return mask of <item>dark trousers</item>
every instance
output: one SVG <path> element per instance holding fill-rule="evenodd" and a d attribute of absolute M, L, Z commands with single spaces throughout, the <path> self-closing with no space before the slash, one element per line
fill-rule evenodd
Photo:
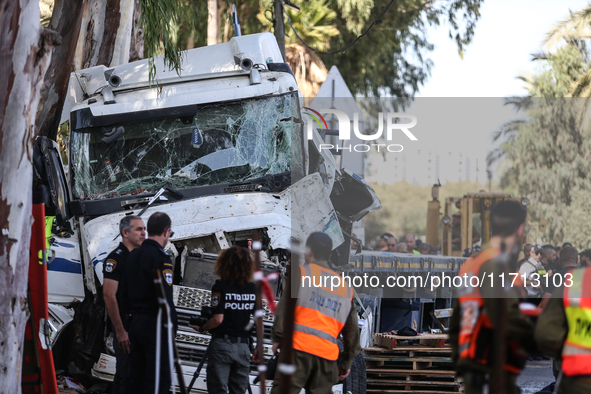
<path fill-rule="evenodd" d="M 328 394 L 332 393 L 332 386 L 338 383 L 338 367 L 336 361 L 331 361 L 303 352 L 295 350 L 294 353 L 294 364 L 296 371 L 291 380 L 291 391 L 287 393 L 281 393 L 279 389 L 280 383 L 280 379 L 274 379 L 271 394 L 298 394 L 304 388 L 307 394 Z M 280 373 L 276 371 L 276 378 Z"/>
<path fill-rule="evenodd" d="M 114 327 L 112 325 L 112 330 L 114 337 L 113 345 L 116 359 L 116 371 L 112 386 L 112 394 L 119 394 L 132 393 L 133 390 L 128 389 L 130 374 L 130 365 L 131 361 L 130 354 L 125 353 L 120 347 L 117 338 Z M 129 331 L 129 317 L 122 317 L 122 322 L 125 330 Z"/>
<path fill-rule="evenodd" d="M 209 394 L 242 394 L 246 393 L 249 383 L 250 357 L 250 350 L 247 342 L 239 343 L 232 343 L 230 339 L 214 338 L 210 345 L 209 356 L 207 362 L 207 388 Z"/>
<path fill-rule="evenodd" d="M 482 394 L 483 392 L 490 393 L 490 384 L 489 379 L 491 378 L 483 373 L 477 372 L 463 372 L 464 388 L 466 394 Z M 517 375 L 506 373 L 506 387 L 504 391 L 505 394 L 520 394 L 521 392 L 516 383 Z M 484 389 L 486 385 L 488 388 Z"/>
<path fill-rule="evenodd" d="M 156 331 L 157 315 L 133 315 L 131 319 L 130 325 L 128 333 L 131 341 L 131 376 L 129 390 L 134 393 L 139 393 L 152 394 L 155 392 L 156 372 Z M 166 331 L 163 325 L 161 333 L 161 351 L 159 361 L 160 366 L 159 371 L 159 384 L 158 393 L 163 394 L 168 394 L 171 386 L 171 381 L 168 351 L 168 343 Z"/>

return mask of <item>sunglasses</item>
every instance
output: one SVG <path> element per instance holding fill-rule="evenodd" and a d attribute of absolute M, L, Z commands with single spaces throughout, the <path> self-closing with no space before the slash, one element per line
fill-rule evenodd
<path fill-rule="evenodd" d="M 388 243 L 388 247 L 396 247 L 397 245 L 398 244 L 394 244 Z"/>
<path fill-rule="evenodd" d="M 170 229 L 169 228 L 170 233 L 169 234 L 169 238 L 172 238 L 174 235 L 175 234 L 174 231 L 173 231 Z"/>

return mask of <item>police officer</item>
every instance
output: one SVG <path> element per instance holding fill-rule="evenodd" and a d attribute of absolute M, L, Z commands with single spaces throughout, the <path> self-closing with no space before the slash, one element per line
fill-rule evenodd
<path fill-rule="evenodd" d="M 177 318 L 172 296 L 173 274 L 173 266 L 170 256 L 163 250 L 172 235 L 170 216 L 161 212 L 156 212 L 150 216 L 147 225 L 148 237 L 139 248 L 130 253 L 125 269 L 125 280 L 131 315 L 129 334 L 131 342 L 131 379 L 130 386 L 133 392 L 151 394 L 155 393 L 156 371 L 156 351 L 157 341 L 161 342 L 159 364 L 159 393 L 168 393 L 171 385 L 171 380 L 168 353 L 168 347 L 166 317 L 162 320 L 163 325 L 161 338 L 157 338 L 157 316 L 159 306 L 153 276 L 153 270 L 159 270 L 163 280 L 166 298 L 172 319 L 174 332 L 176 332 L 176 324 Z"/>
<path fill-rule="evenodd" d="M 539 347 L 549 356 L 562 359 L 561 372 L 562 376 L 557 379 L 558 393 L 579 394 L 591 392 L 591 267 L 570 269 L 563 276 L 563 286 L 555 289 L 551 298 L 538 319 L 534 335 Z M 566 249 L 567 254 L 572 247 L 561 250 L 561 260 Z M 553 279 L 558 278 L 559 273 Z"/>
<path fill-rule="evenodd" d="M 209 394 L 223 393 L 240 394 L 245 393 L 249 384 L 250 334 L 246 327 L 250 325 L 250 317 L 253 313 L 255 304 L 255 284 L 251 281 L 254 267 L 252 258 L 248 249 L 237 246 L 233 246 L 220 254 L 214 266 L 215 273 L 219 278 L 212 287 L 211 304 L 213 316 L 202 326 L 190 325 L 199 332 L 208 331 L 212 332 L 207 369 L 207 388 Z"/>
<path fill-rule="evenodd" d="M 319 231 L 310 235 L 306 242 L 306 264 L 300 267 L 302 281 L 299 288 L 294 319 L 293 341 L 295 373 L 292 377 L 290 393 L 299 393 L 302 388 L 311 393 L 331 393 L 332 386 L 348 376 L 354 358 L 359 352 L 359 333 L 356 308 L 353 299 L 353 289 L 341 281 L 342 286 L 334 289 L 314 286 L 313 283 L 331 283 L 331 277 L 339 275 L 329 267 L 327 262 L 332 249 L 332 242 L 329 236 Z M 283 334 L 283 317 L 286 301 L 290 294 L 283 294 L 276 312 L 272 333 L 274 351 L 280 346 Z M 343 333 L 344 350 L 340 355 L 336 337 Z M 274 379 L 272 393 L 279 394 L 280 379 Z"/>
<path fill-rule="evenodd" d="M 119 227 L 122 242 L 107 257 L 103 265 L 103 296 L 112 325 L 112 332 L 116 334 L 113 342 L 116 359 L 116 372 L 112 387 L 112 393 L 124 393 L 134 391 L 128 389 L 130 361 L 130 343 L 127 330 L 129 326 L 129 306 L 124 302 L 122 293 L 124 286 L 118 286 L 123 277 L 124 267 L 129 253 L 136 248 L 140 247 L 145 238 L 146 227 L 142 219 L 136 216 L 130 215 L 121 219 Z"/>
<path fill-rule="evenodd" d="M 501 302 L 490 282 L 483 282 L 482 287 L 467 285 L 458 289 L 458 300 L 455 304 L 449 330 L 449 337 L 452 348 L 452 356 L 457 374 L 464 377 L 465 393 L 470 394 L 487 392 L 494 363 L 495 348 L 493 344 L 501 317 L 505 314 L 507 325 L 507 330 L 503 339 L 506 344 L 507 354 L 502 367 L 507 374 L 506 385 L 503 389 L 506 394 L 520 393 L 519 389 L 516 385 L 516 379 L 525 364 L 527 354 L 536 352 L 536 347 L 533 338 L 533 324 L 521 315 L 518 304 L 518 295 L 513 287 L 503 296 L 507 297 Z M 466 261 L 461 268 L 459 275 L 483 277 L 484 273 L 492 273 L 496 279 L 505 270 L 499 270 L 500 264 L 496 259 L 500 254 L 503 246 L 508 253 L 517 255 L 523 234 L 526 213 L 519 203 L 507 200 L 499 203 L 491 210 L 491 226 L 492 234 L 489 245 L 485 245 L 479 255 Z M 501 286 L 498 280 L 495 285 Z"/>

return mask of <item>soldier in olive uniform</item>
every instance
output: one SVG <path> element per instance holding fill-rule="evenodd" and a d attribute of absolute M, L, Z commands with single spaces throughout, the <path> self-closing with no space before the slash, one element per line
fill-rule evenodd
<path fill-rule="evenodd" d="M 310 286 L 306 288 L 305 278 L 300 286 L 294 322 L 295 322 L 293 342 L 295 373 L 292 377 L 291 386 L 291 393 L 299 393 L 303 387 L 310 394 L 330 393 L 333 385 L 348 376 L 354 358 L 359 352 L 359 333 L 356 308 L 352 296 L 353 289 L 345 285 L 334 292 Z M 327 262 L 332 249 L 332 242 L 329 236 L 318 231 L 310 235 L 306 243 L 306 264 L 300 267 L 301 273 L 310 277 L 338 275 L 330 269 Z M 277 308 L 272 332 L 273 351 L 280 347 L 283 335 L 283 317 L 287 298 L 292 295 L 284 293 Z M 337 340 L 339 333 L 343 334 L 344 350 L 339 356 Z M 279 394 L 279 380 L 276 375 L 271 393 Z M 313 297 L 302 295 L 312 293 Z"/>
<path fill-rule="evenodd" d="M 560 258 L 563 269 L 553 275 L 550 283 L 557 286 L 553 288 L 552 294 L 538 320 L 534 335 L 539 347 L 545 354 L 554 358 L 553 369 L 561 372 L 562 377 L 557 378 L 558 393 L 579 394 L 591 392 L 591 318 L 591 268 L 581 269 L 576 269 L 577 251 L 574 247 L 567 247 L 561 250 Z"/>
<path fill-rule="evenodd" d="M 505 393 L 516 394 L 520 392 L 516 384 L 517 377 L 524 365 L 528 354 L 537 351 L 533 336 L 533 324 L 520 313 L 517 293 L 513 287 L 506 294 L 503 302 L 496 297 L 496 290 L 486 280 L 481 287 L 468 285 L 458 288 L 458 299 L 455 303 L 449 330 L 449 337 L 452 348 L 452 358 L 458 375 L 464 378 L 466 394 L 472 394 L 488 392 L 494 363 L 494 342 L 503 313 L 506 317 L 507 329 L 504 340 L 507 346 L 507 355 L 502 367 L 507 373 Z M 520 248 L 526 214 L 525 210 L 516 201 L 504 201 L 497 204 L 491 211 L 491 225 L 492 235 L 489 245 L 484 246 L 482 252 L 464 263 L 460 272 L 460 277 L 465 274 L 469 277 L 473 275 L 482 278 L 484 274 L 494 273 L 494 277 L 498 279 L 498 274 L 505 271 L 498 258 L 504 247 L 506 253 L 517 255 Z M 502 285 L 497 281 L 496 286 Z"/>

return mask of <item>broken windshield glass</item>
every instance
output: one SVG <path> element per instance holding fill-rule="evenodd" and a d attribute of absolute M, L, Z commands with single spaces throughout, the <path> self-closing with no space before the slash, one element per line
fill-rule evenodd
<path fill-rule="evenodd" d="M 82 129 L 72 133 L 72 166 L 74 182 L 74 195 L 79 198 L 93 199 L 156 191 L 165 186 L 179 188 L 226 183 L 233 183 L 290 171 L 292 166 L 292 129 L 299 130 L 300 124 L 291 121 L 297 112 L 297 99 L 292 95 L 287 95 L 227 103 L 200 106 L 194 116 L 186 116 Z M 293 151 L 299 155 L 300 150 L 297 143 Z"/>

